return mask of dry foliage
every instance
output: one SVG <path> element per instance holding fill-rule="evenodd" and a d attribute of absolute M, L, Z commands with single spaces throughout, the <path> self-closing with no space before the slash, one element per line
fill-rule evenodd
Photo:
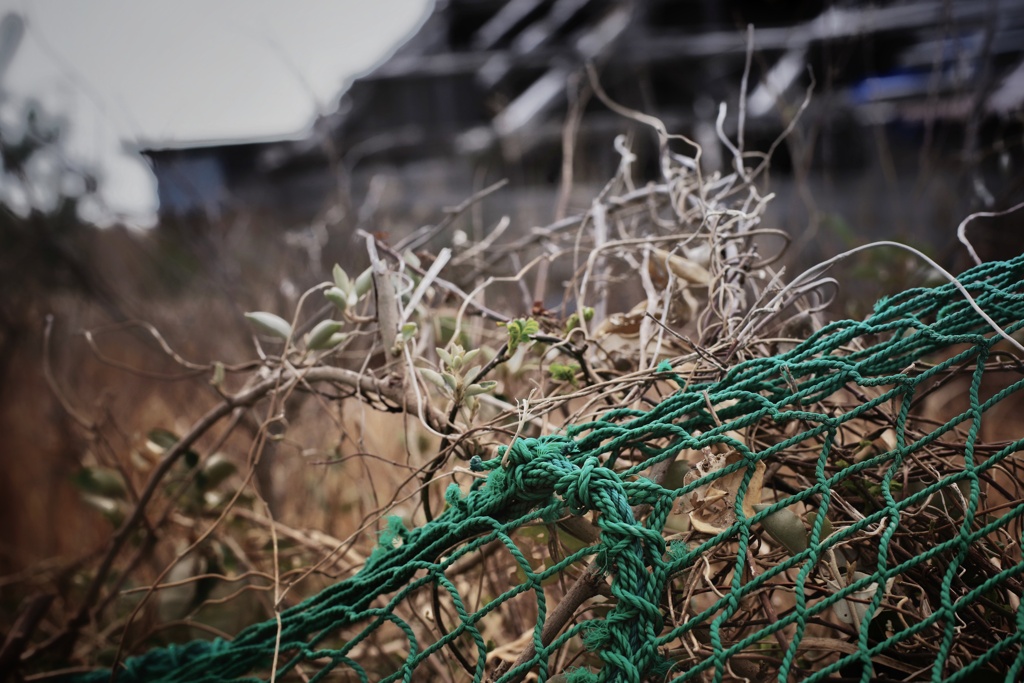
<path fill-rule="evenodd" d="M 651 129 L 657 137 L 661 178 L 642 187 L 634 184 L 634 155 L 626 138 L 616 140 L 620 169 L 584 211 L 527 231 L 506 231 L 513 219 L 501 220 L 480 243 L 459 242 L 430 254 L 418 247 L 445 238 L 454 219 L 496 188 L 470 198 L 442 221 L 391 244 L 371 234 L 360 235 L 371 266 L 361 274 L 335 269 L 332 280 L 306 290 L 293 307 L 255 314 L 252 361 L 188 361 L 148 322 L 97 329 L 85 337 L 96 357 L 111 365 L 107 340 L 128 332 L 157 346 L 171 367 L 155 374 L 192 378 L 190 406 L 136 408 L 134 430 L 123 431 L 116 414 L 82 410 L 58 372 L 48 381 L 91 445 L 80 457 L 79 486 L 83 498 L 112 521 L 113 535 L 95 553 L 4 580 L 8 587 L 58 596 L 23 647 L 23 670 L 40 675 L 67 661 L 82 667 L 105 666 L 162 642 L 235 633 L 358 571 L 392 515 L 414 528 L 438 516 L 444 489 L 453 482 L 465 488 L 472 477 L 465 462 L 521 438 L 545 435 L 620 407 L 647 409 L 676 388 L 655 371 L 664 360 L 687 382 L 715 380 L 740 360 L 776 353 L 819 326 L 829 281 L 813 275 L 786 283 L 763 244 L 785 244 L 786 236 L 759 225 L 769 196 L 761 188 L 770 157 L 749 153 L 724 134 L 725 107 L 719 118 L 720 141 L 733 153 L 729 172 L 703 173 L 699 148 L 649 116 L 608 105 Z M 676 581 L 664 599 L 667 628 L 694 615 L 729 588 L 736 545 L 724 543 Z M 534 599 L 511 599 L 482 622 L 491 674 L 505 671 L 533 651 Z M 549 617 L 552 630 L 610 609 L 605 578 L 581 562 L 544 586 L 549 605 L 566 605 Z M 473 610 L 520 581 L 506 551 L 496 543 L 452 566 L 448 573 Z M 670 521 L 676 539 L 691 540 L 728 526 L 736 484 L 725 477 L 693 495 Z M 537 569 L 594 541 L 595 528 L 583 519 L 523 528 L 515 540 Z M 746 503 L 769 502 L 812 483 L 820 443 L 806 443 L 760 473 Z M 919 555 L 931 536 L 954 530 L 959 498 L 954 490 L 906 516 L 892 552 Z M 855 646 L 856 599 L 849 601 L 852 614 L 821 617 L 802 642 L 801 666 L 821 666 Z M 791 608 L 796 570 L 781 573 L 728 621 L 722 636 L 733 640 Z M 895 415 L 880 407 L 844 431 L 837 446 L 851 462 L 887 447 Z M 453 605 L 425 588 L 397 608 L 426 643 L 457 620 Z M 957 440 L 951 436 L 920 453 L 917 478 L 903 483 L 908 491 L 961 466 Z M 882 475 L 869 469 L 850 491 L 837 492 L 831 525 L 841 526 L 863 514 Z M 789 633 L 780 630 L 777 642 L 731 659 L 731 679 L 759 678 L 776 665 Z M 896 619 L 928 604 L 928 575 L 923 574 L 886 597 L 887 614 Z M 384 628 L 358 647 L 384 671 L 404 654 L 402 638 Z M 986 572 L 1020 559 L 1016 539 L 1006 536 L 985 546 L 1004 549 L 1002 557 L 972 552 L 967 561 L 973 571 Z M 1019 471 L 992 473 L 989 513 L 1021 499 Z M 772 534 L 750 547 L 750 572 L 761 572 L 793 552 Z M 711 648 L 700 632 L 668 652 L 683 671 Z M 807 585 L 825 595 L 852 564 L 837 554 Z M 728 463 L 729 450 L 685 453 L 679 462 L 700 472 Z M 753 449 L 785 438 L 784 428 L 759 427 L 733 437 Z M 553 657 L 552 671 L 593 662 L 574 640 Z M 427 659 L 442 680 L 467 680 L 456 655 Z M 959 378 L 953 373 L 930 392 L 930 401 L 944 405 Z M 830 398 L 821 411 L 845 410 L 866 398 L 854 393 Z M 878 662 L 900 672 L 920 666 L 919 653 Z M 926 404 L 915 420 L 940 420 L 944 408 Z M 683 475 L 668 465 L 649 476 L 659 482 Z M 511 316 L 521 295 L 530 313 Z M 168 412 L 179 412 L 175 424 L 156 424 Z M 644 458 L 638 452 L 622 456 L 624 466 Z M 1017 370 L 1017 359 L 1007 358 L 1000 369 Z M 856 540 L 841 552 L 856 558 Z M 803 509 L 792 513 L 812 530 Z"/>

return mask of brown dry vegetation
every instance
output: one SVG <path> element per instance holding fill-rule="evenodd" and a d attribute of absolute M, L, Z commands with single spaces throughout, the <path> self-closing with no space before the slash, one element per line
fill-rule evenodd
<path fill-rule="evenodd" d="M 596 418 L 614 406 L 648 410 L 675 389 L 654 374 L 663 358 L 690 382 L 716 379 L 741 360 L 772 355 L 822 325 L 823 280 L 782 278 L 772 267 L 785 237 L 758 224 L 767 198 L 760 184 L 768 160 L 734 147 L 734 168 L 704 177 L 687 141 L 669 136 L 657 121 L 633 112 L 621 113 L 656 130 L 662 167 L 661 182 L 635 186 L 629 149 L 621 146 L 622 167 L 601 194 L 547 227 L 519 226 L 490 245 L 467 244 L 408 257 L 403 247 L 434 236 L 464 217 L 461 212 L 413 235 L 332 234 L 344 259 L 351 279 L 369 262 L 376 268 L 371 287 L 343 312 L 324 304 L 323 290 L 332 273 L 252 222 L 227 223 L 203 233 L 168 228 L 150 235 L 91 231 L 77 248 L 78 263 L 90 263 L 88 291 L 38 284 L 6 313 L 0 413 L 5 471 L 0 498 L 9 534 L 3 541 L 3 626 L 13 623 L 23 597 L 55 596 L 24 647 L 25 671 L 41 675 L 61 666 L 105 666 L 161 643 L 233 633 L 355 573 L 375 547 L 389 515 L 414 528 L 439 515 L 448 483 L 469 487 L 471 456 L 493 457 L 498 446 Z M 537 601 L 526 592 L 483 620 L 489 674 L 506 671 L 531 653 Z M 737 546 L 725 542 L 708 554 L 703 568 L 676 577 L 665 604 L 667 624 L 681 624 L 729 588 Z M 474 610 L 523 579 L 500 543 L 492 543 L 447 569 Z M 601 574 L 578 562 L 540 588 L 550 605 L 567 604 L 571 611 L 550 617 L 555 626 L 609 612 L 612 596 Z M 513 537 L 536 569 L 595 538 L 594 517 L 578 524 L 524 526 Z M 723 632 L 738 640 L 756 623 L 791 610 L 795 569 L 745 601 Z M 454 606 L 424 588 L 395 608 L 426 643 L 456 620 Z M 825 666 L 855 642 L 853 630 L 826 616 L 811 625 L 802 662 Z M 807 441 L 762 475 L 781 489 L 810 485 L 819 441 Z M 381 676 L 405 659 L 400 633 L 389 625 L 352 652 Z M 891 428 L 894 415 L 881 408 L 840 435 L 840 455 L 852 457 Z M 778 663 L 777 646 L 733 657 L 728 679 L 756 678 Z M 308 349 L 303 333 L 327 316 L 340 320 L 351 335 L 330 351 Z M 917 416 L 921 424 L 955 415 L 959 378 L 935 390 Z M 246 325 L 245 311 L 270 311 L 298 324 L 299 331 L 283 341 Z M 681 669 L 707 656 L 711 648 L 705 629 L 668 651 Z M 754 572 L 786 559 L 786 549 L 762 534 L 750 552 Z M 997 473 L 990 507 L 1021 500 L 1016 470 Z M 552 658 L 553 669 L 601 663 L 575 639 Z M 423 670 L 447 680 L 466 680 L 456 654 L 427 658 Z M 125 492 L 100 496 L 81 483 L 81 474 L 102 472 L 123 481 Z M 735 437 L 753 449 L 779 442 L 788 428 L 758 427 Z M 471 398 L 443 389 L 445 372 L 471 383 L 496 382 Z M 220 453 L 236 470 L 220 483 L 205 486 L 206 467 Z M 954 442 L 926 463 L 938 474 L 958 468 Z M 458 354 L 454 341 L 481 354 L 461 369 L 435 348 Z M 530 304 L 545 288 L 563 292 L 561 310 Z M 517 319 L 538 322 L 516 349 L 508 327 Z M 1006 429 L 984 434 L 987 444 L 1020 437 L 1008 420 Z M 846 394 L 833 397 L 823 413 L 867 399 Z M 154 444 L 156 428 L 195 441 Z M 686 541 L 700 534 L 687 521 L 669 531 Z M 646 459 L 639 445 L 621 455 L 627 465 Z M 418 325 L 400 345 L 402 314 Z M 691 450 L 684 456 L 695 469 L 709 453 Z M 860 537 L 848 545 L 870 556 L 870 541 Z M 922 508 L 922 530 L 935 521 L 936 511 Z M 1013 538 L 1000 562 L 1020 557 Z M 864 474 L 865 487 L 875 484 L 882 469 Z M 766 485 L 763 502 L 782 499 Z M 690 506 L 710 504 L 706 490 Z M 650 446 L 667 446 L 668 437 L 654 437 Z M 649 473 L 658 482 L 671 475 L 663 470 Z M 1012 361 L 1001 372 L 1019 372 Z"/>

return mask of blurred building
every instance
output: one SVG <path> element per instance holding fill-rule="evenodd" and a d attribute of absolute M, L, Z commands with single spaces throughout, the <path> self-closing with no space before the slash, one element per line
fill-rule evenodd
<path fill-rule="evenodd" d="M 723 164 L 725 149 L 714 133 L 719 102 L 728 103 L 725 133 L 736 136 L 739 93 L 747 57 L 748 25 L 755 27 L 745 123 L 746 149 L 767 150 L 789 123 L 813 80 L 813 99 L 790 140 L 776 149 L 771 189 L 776 192 L 775 220 L 792 229 L 825 230 L 841 243 L 850 229 L 867 238 L 897 234 L 924 244 L 934 229 L 950 230 L 969 209 L 1004 207 L 1022 197 L 1021 107 L 1024 96 L 1024 0 L 895 0 L 887 2 L 792 0 L 441 0 L 417 34 L 376 70 L 353 83 L 334 113 L 319 120 L 308 139 L 145 149 L 158 181 L 163 216 L 199 214 L 212 218 L 244 211 L 274 216 L 286 226 L 303 225 L 331 209 L 396 230 L 436 219 L 442 207 L 453 205 L 495 180 L 509 178 L 510 186 L 488 203 L 491 213 L 513 213 L 526 227 L 551 221 L 556 200 L 552 191 L 562 172 L 563 128 L 572 104 L 584 87 L 583 64 L 593 63 L 610 98 L 623 105 L 661 118 L 669 129 L 701 142 L 711 168 Z M 641 176 L 656 176 L 652 134 L 590 97 L 574 143 L 574 181 L 582 197 L 604 184 L 619 163 L 614 136 L 631 131 Z"/>

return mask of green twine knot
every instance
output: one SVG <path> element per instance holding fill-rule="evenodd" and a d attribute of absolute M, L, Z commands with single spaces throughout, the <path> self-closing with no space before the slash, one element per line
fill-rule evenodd
<path fill-rule="evenodd" d="M 622 491 L 621 480 L 615 472 L 602 466 L 598 457 L 588 456 L 581 466 L 563 476 L 556 484 L 556 490 L 562 497 L 571 512 L 575 515 L 581 515 L 591 510 L 597 510 L 614 500 L 613 491 Z"/>

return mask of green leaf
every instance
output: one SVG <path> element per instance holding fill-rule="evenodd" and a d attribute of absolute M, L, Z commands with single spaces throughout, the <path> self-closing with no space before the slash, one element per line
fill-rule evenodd
<path fill-rule="evenodd" d="M 565 332 L 567 333 L 580 326 L 580 312 L 574 312 L 569 317 L 565 325 Z M 584 307 L 582 310 L 582 319 L 588 322 L 591 321 L 595 312 L 593 307 Z"/>
<path fill-rule="evenodd" d="M 352 284 L 345 270 L 339 265 L 335 263 L 332 273 L 334 282 L 336 286 L 347 294 L 353 290 Z"/>
<path fill-rule="evenodd" d="M 331 348 L 328 344 L 333 336 L 340 331 L 343 324 L 337 321 L 328 319 L 320 322 L 306 335 L 306 348 L 313 350 L 318 350 L 327 348 Z"/>
<path fill-rule="evenodd" d="M 325 349 L 332 349 L 338 346 L 348 339 L 350 335 L 345 332 L 337 332 L 329 338 L 322 348 Z"/>
<path fill-rule="evenodd" d="M 508 350 L 510 355 L 515 353 L 520 344 L 530 341 L 529 337 L 539 332 L 539 324 L 534 318 L 518 318 L 505 324 L 508 334 Z"/>
<path fill-rule="evenodd" d="M 338 287 L 331 287 L 324 291 L 325 298 L 337 307 L 342 312 L 347 310 L 349 302 L 349 295 L 345 291 Z"/>
<path fill-rule="evenodd" d="M 175 447 L 179 440 L 178 435 L 165 429 L 155 428 L 148 432 L 146 445 L 147 449 L 155 454 L 163 456 L 166 452 Z M 188 449 L 182 455 L 188 468 L 193 468 L 199 462 L 199 456 L 194 450 Z"/>
<path fill-rule="evenodd" d="M 433 384 L 439 388 L 447 391 L 448 387 L 446 380 L 441 374 L 433 370 L 426 368 L 421 368 L 419 371 L 422 377 L 427 381 Z"/>
<path fill-rule="evenodd" d="M 98 511 L 111 522 L 113 526 L 118 527 L 122 524 L 125 518 L 125 512 L 122 503 L 116 500 L 104 496 L 87 493 L 82 493 L 81 498 L 84 503 Z"/>
<path fill-rule="evenodd" d="M 819 538 L 819 542 L 821 542 L 828 538 L 833 533 L 834 528 L 831 522 L 826 516 L 823 520 Z M 808 525 L 813 529 L 817 519 L 817 511 L 812 511 L 807 513 L 806 518 Z"/>
<path fill-rule="evenodd" d="M 465 352 L 462 357 L 462 367 L 468 367 L 480 352 L 480 348 L 476 348 Z"/>
<path fill-rule="evenodd" d="M 157 453 L 161 453 L 173 447 L 180 439 L 178 435 L 168 430 L 160 428 L 154 428 L 149 431 L 147 435 L 147 440 L 151 450 Z"/>
<path fill-rule="evenodd" d="M 290 324 L 279 316 L 266 312 L 248 312 L 244 315 L 257 329 L 268 334 L 284 339 L 288 339 L 291 335 L 292 330 Z"/>
<path fill-rule="evenodd" d="M 373 284 L 372 268 L 366 268 L 356 279 L 354 287 L 354 292 L 357 298 L 360 298 L 370 290 Z"/>
<path fill-rule="evenodd" d="M 839 620 L 846 624 L 860 625 L 866 619 L 873 619 L 878 610 L 869 615 L 868 610 L 872 599 L 880 584 L 876 583 L 869 583 L 867 587 L 854 592 L 847 597 L 832 604 L 832 611 Z M 850 585 L 870 577 L 866 572 L 854 571 L 848 580 L 844 577 L 840 577 L 836 580 L 826 580 L 827 584 L 837 592 Z M 884 586 L 883 595 L 888 595 L 896 578 L 894 577 L 887 580 Z"/>
<path fill-rule="evenodd" d="M 411 249 L 407 249 L 402 255 L 403 260 L 408 264 L 416 268 L 421 268 L 421 260 Z"/>
<path fill-rule="evenodd" d="M 489 392 L 497 385 L 497 381 L 486 381 L 469 385 L 464 391 L 463 396 L 470 397 Z"/>
<path fill-rule="evenodd" d="M 669 490 L 675 490 L 681 488 L 685 485 L 685 476 L 691 469 L 690 464 L 684 460 L 676 459 L 670 466 L 662 483 L 663 487 Z"/>
<path fill-rule="evenodd" d="M 552 363 L 549 367 L 550 376 L 556 381 L 563 382 L 568 382 L 577 387 L 576 375 L 580 372 L 581 368 L 578 364 L 574 363 L 570 364 L 564 364 Z"/>
<path fill-rule="evenodd" d="M 84 493 L 97 495 L 106 498 L 123 498 L 127 490 L 124 480 L 120 473 L 113 469 L 101 467 L 84 467 L 75 474 L 72 478 L 73 483 Z"/>
<path fill-rule="evenodd" d="M 761 520 L 762 527 L 792 555 L 796 555 L 808 548 L 808 539 L 806 530 L 800 518 L 790 508 L 781 508 Z M 754 509 L 758 512 L 768 508 L 770 504 L 755 504 Z"/>
<path fill-rule="evenodd" d="M 214 488 L 231 476 L 237 470 L 236 466 L 223 455 L 219 453 L 213 453 L 203 464 L 201 471 L 203 477 L 204 489 L 210 489 Z"/>

